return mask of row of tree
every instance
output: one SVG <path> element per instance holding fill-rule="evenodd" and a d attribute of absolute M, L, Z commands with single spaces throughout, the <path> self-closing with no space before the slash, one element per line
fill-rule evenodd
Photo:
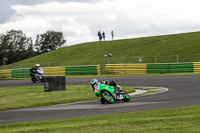
<path fill-rule="evenodd" d="M 50 31 L 50 30 L 43 34 L 38 34 L 35 42 L 33 45 L 33 41 L 31 37 L 27 37 L 21 30 L 11 30 L 4 34 L 0 34 L 0 66 L 2 65 L 9 64 L 22 60 L 41 54 L 54 50 L 58 48 L 62 47 L 62 45 L 66 43 L 66 40 L 65 40 L 62 32 Z"/>

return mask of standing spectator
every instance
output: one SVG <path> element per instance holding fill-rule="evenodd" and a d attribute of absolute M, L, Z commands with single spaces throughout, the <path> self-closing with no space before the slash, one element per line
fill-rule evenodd
<path fill-rule="evenodd" d="M 114 40 L 114 33 L 115 32 L 111 31 L 112 40 Z"/>
<path fill-rule="evenodd" d="M 102 36 L 100 30 L 99 33 L 98 31 L 99 41 L 103 40 L 102 39 Z"/>
<path fill-rule="evenodd" d="M 105 32 L 102 33 L 102 35 L 105 42 Z"/>

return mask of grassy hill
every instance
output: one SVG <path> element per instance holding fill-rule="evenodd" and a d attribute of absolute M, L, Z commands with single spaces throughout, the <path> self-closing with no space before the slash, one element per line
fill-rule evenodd
<path fill-rule="evenodd" d="M 100 64 L 104 65 L 106 63 L 106 59 L 103 55 L 110 53 L 114 56 L 110 58 L 110 63 L 138 63 L 138 57 L 142 57 L 142 63 L 154 63 L 157 55 L 157 63 L 166 62 L 177 62 L 177 54 L 180 62 L 187 62 L 200 61 L 200 32 L 193 32 L 191 33 L 187 33 L 168 35 L 148 37 L 131 39 L 120 40 L 110 41 L 94 42 L 86 43 L 70 46 L 56 50 L 28 59 L 9 65 L 9 68 L 19 68 L 21 63 L 23 68 L 34 66 L 35 63 L 39 63 L 43 66 L 62 66 L 83 65 Z"/>

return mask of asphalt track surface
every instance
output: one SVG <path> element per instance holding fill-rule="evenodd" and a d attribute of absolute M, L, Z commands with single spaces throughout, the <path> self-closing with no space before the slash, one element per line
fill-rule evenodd
<path fill-rule="evenodd" d="M 116 113 L 131 112 L 151 110 L 170 108 L 174 108 L 187 106 L 200 105 L 200 78 L 199 74 L 194 76 L 145 76 L 123 77 L 119 77 L 99 78 L 97 79 L 101 80 L 105 79 L 114 80 L 121 86 L 132 86 L 155 87 L 164 87 L 169 89 L 167 92 L 163 93 L 132 98 L 129 102 L 125 103 L 121 102 L 118 102 L 114 104 L 102 104 L 98 101 L 93 101 L 80 103 L 68 104 L 64 104 L 52 106 L 31 108 L 19 109 L 4 111 L 0 111 L 0 124 L 19 122 L 36 121 L 56 119 L 65 119 L 69 118 L 82 117 L 93 116 L 103 114 L 111 114 Z M 17 86 L 34 86 L 38 85 L 39 86 L 44 85 L 40 83 L 33 84 L 30 80 L 8 80 L 6 81 L 0 81 L 0 87 Z M 67 85 L 89 85 L 91 78 L 82 78 L 78 79 L 67 79 L 66 81 Z"/>

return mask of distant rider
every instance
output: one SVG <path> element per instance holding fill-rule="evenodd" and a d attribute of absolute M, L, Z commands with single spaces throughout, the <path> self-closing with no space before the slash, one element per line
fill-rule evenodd
<path fill-rule="evenodd" d="M 40 65 L 41 64 L 35 64 L 35 66 L 33 66 L 30 70 L 30 75 L 31 77 L 35 77 L 36 71 L 39 69 Z"/>

